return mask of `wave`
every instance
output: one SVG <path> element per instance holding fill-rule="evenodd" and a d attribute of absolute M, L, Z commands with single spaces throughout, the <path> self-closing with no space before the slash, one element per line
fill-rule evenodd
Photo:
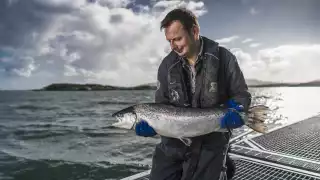
<path fill-rule="evenodd" d="M 31 111 L 40 110 L 38 111 L 43 110 L 48 111 L 60 109 L 60 107 L 54 106 L 45 106 L 33 105 L 30 104 L 26 105 L 18 105 L 12 106 L 16 109 L 25 110 L 33 110 Z"/>
<path fill-rule="evenodd" d="M 144 171 L 150 168 L 149 166 L 139 164 L 138 162 L 134 163 L 114 163 L 106 161 L 95 161 L 87 162 L 71 161 L 55 159 L 42 159 L 35 157 L 30 157 L 27 155 L 8 150 L 1 150 L 1 153 L 5 154 L 11 162 L 9 164 L 8 161 L 2 162 L 0 164 L 4 163 L 7 166 L 0 166 L 0 170 L 1 172 L 0 177 L 7 177 L 10 179 L 26 180 L 27 179 L 82 179 L 91 179 L 95 180 L 102 179 L 117 179 L 126 177 L 136 173 Z"/>
<path fill-rule="evenodd" d="M 54 124 L 47 123 L 43 123 L 41 124 L 29 124 L 22 126 L 17 129 L 13 130 L 12 134 L 18 139 L 23 140 L 32 140 L 49 138 L 61 136 L 77 134 L 81 135 L 85 135 L 85 136 L 94 138 L 95 137 L 108 137 L 125 136 L 128 132 L 128 130 L 119 129 L 112 126 L 107 126 L 91 128 L 86 128 L 79 125 L 75 126 L 66 125 Z"/>
<path fill-rule="evenodd" d="M 60 136 L 65 136 L 63 135 L 74 133 L 74 131 L 68 130 L 53 131 L 39 130 L 31 130 L 33 131 L 27 130 L 19 130 L 14 132 L 14 135 L 18 136 L 19 139 L 24 140 L 34 140 L 32 139 L 38 140 L 42 139 L 55 137 Z"/>
<path fill-rule="evenodd" d="M 101 102 L 97 102 L 97 104 L 102 105 L 124 105 L 137 104 L 137 102 L 133 102 L 127 101 L 123 102 L 117 101 L 99 101 Z"/>

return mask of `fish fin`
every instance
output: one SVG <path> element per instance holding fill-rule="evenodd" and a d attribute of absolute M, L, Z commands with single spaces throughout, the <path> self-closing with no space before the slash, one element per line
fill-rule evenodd
<path fill-rule="evenodd" d="M 193 141 L 189 138 L 183 137 L 178 138 L 187 146 L 190 146 L 192 142 Z"/>
<path fill-rule="evenodd" d="M 261 133 L 266 134 L 268 130 L 268 127 L 263 123 L 248 123 L 250 124 L 246 125 L 255 131 Z"/>

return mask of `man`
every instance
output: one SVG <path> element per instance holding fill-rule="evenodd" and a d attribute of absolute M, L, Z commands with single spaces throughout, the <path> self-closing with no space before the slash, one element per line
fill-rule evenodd
<path fill-rule="evenodd" d="M 165 34 L 166 38 L 170 44 L 172 50 L 164 59 L 158 69 L 158 85 L 155 97 L 156 103 L 164 103 L 179 106 L 203 108 L 206 107 L 214 107 L 223 104 L 240 111 L 247 111 L 252 99 L 242 73 L 240 69 L 235 56 L 225 48 L 219 47 L 217 43 L 203 36 L 199 35 L 200 30 L 199 25 L 195 16 L 192 12 L 182 8 L 177 8 L 168 13 L 161 23 L 161 29 L 165 28 Z M 234 173 L 234 165 L 230 158 L 226 156 L 228 149 L 230 133 L 214 132 L 203 136 L 192 138 L 192 145 L 188 147 L 179 140 L 174 138 L 165 137 L 161 137 L 161 143 L 157 145 L 153 156 L 153 160 L 150 180 L 170 180 L 189 179 L 209 180 L 231 179 Z M 220 120 L 221 127 L 237 128 L 242 126 L 243 122 L 237 112 L 231 111 Z M 142 136 L 148 137 L 156 135 L 155 131 L 143 120 L 141 123 L 136 125 L 136 134 Z M 226 170 L 225 165 L 226 163 L 228 178 L 225 172 Z"/>

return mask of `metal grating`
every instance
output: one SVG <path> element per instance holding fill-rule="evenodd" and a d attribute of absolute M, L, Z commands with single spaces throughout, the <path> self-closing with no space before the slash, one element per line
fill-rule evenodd
<path fill-rule="evenodd" d="M 306 158 L 312 160 L 320 161 L 320 116 L 316 116 L 311 118 L 282 128 L 275 131 L 270 132 L 267 134 L 253 138 L 252 140 L 268 150 L 283 153 L 289 154 L 294 156 Z"/>
<path fill-rule="evenodd" d="M 266 151 L 249 148 L 237 146 L 232 146 L 231 151 L 232 153 L 254 158 L 264 160 L 275 163 L 297 168 L 307 170 L 312 172 L 319 173 L 320 171 L 320 162 L 311 161 L 303 159 L 291 157 L 288 157 L 280 154 L 267 152 Z"/>
<path fill-rule="evenodd" d="M 320 180 L 320 178 L 305 174 L 297 172 L 287 170 L 272 166 L 264 164 L 241 158 L 241 159 L 234 160 L 235 164 L 236 164 L 237 170 L 233 180 L 285 180 Z M 129 179 L 132 180 L 148 180 L 148 175 L 145 176 L 133 179 Z"/>
<path fill-rule="evenodd" d="M 237 166 L 237 171 L 235 175 L 234 180 L 286 180 L 320 180 L 319 178 L 314 177 L 300 173 L 291 171 L 289 171 L 275 167 L 270 166 L 247 160 L 241 159 L 239 160 L 235 160 L 236 168 Z"/>

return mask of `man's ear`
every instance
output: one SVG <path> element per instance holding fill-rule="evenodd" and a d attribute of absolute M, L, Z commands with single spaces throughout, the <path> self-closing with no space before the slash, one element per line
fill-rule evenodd
<path fill-rule="evenodd" d="M 192 29 L 192 33 L 195 39 L 198 39 L 199 38 L 200 30 L 199 26 L 195 25 L 194 25 Z"/>

